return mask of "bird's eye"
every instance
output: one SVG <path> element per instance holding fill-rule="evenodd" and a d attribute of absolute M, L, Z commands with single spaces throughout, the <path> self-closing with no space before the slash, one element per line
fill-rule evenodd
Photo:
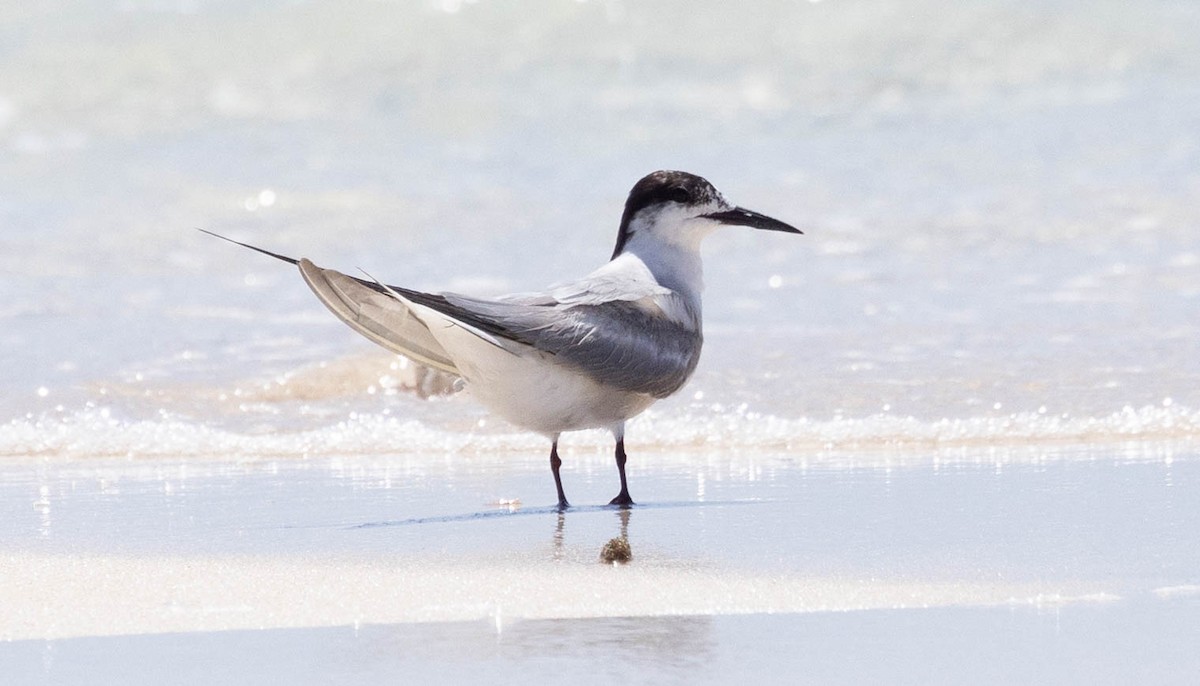
<path fill-rule="evenodd" d="M 691 196 L 687 189 L 679 187 L 681 188 L 672 188 L 668 195 L 669 200 L 679 203 L 684 204 L 691 202 Z"/>

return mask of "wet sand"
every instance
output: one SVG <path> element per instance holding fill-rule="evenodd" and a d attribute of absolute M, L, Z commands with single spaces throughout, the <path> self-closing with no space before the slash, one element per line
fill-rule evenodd
<path fill-rule="evenodd" d="M 556 512 L 544 461 L 530 457 L 501 461 L 463 455 L 236 461 L 15 460 L 0 468 L 2 603 L 0 652 L 20 683 L 71 682 L 85 672 L 102 684 L 161 673 L 199 684 L 213 659 L 231 680 L 249 682 L 273 673 L 302 684 L 345 678 L 493 674 L 502 681 L 568 675 L 581 684 L 596 680 L 598 659 L 610 675 L 654 674 L 667 681 L 720 680 L 755 670 L 771 682 L 796 673 L 814 681 L 1051 681 L 1088 674 L 1182 682 L 1198 663 L 1182 639 L 1200 628 L 1200 555 L 1193 542 L 1200 525 L 1200 459 L 1181 447 L 1150 452 L 1166 459 L 1132 459 L 1128 450 L 1048 448 L 1040 461 L 1011 461 L 995 450 L 950 460 L 870 459 L 817 463 L 788 454 L 753 456 L 678 455 L 631 469 L 632 488 L 643 505 L 624 511 L 599 505 L 615 479 L 603 454 L 569 455 L 563 477 L 578 508 Z M 626 538 L 634 555 L 627 565 L 601 565 L 599 551 L 611 538 Z"/>
<path fill-rule="evenodd" d="M 0 643 L 0 657 L 19 683 L 120 684 L 138 682 L 184 684 L 235 683 L 388 683 L 400 680 L 447 683 L 600 683 L 717 684 L 744 677 L 756 683 L 937 684 L 986 683 L 1190 684 L 1200 669 L 1200 654 L 1193 648 L 1200 625 L 1200 602 L 1167 602 L 1149 598 L 1109 605 L 1056 608 L 954 608 L 817 613 L 533 620 L 496 627 L 489 621 L 306 629 L 181 633 L 126 637 Z"/>

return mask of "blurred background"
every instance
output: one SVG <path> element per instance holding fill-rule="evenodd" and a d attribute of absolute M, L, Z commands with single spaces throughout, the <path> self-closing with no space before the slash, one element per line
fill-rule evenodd
<path fill-rule="evenodd" d="M 704 175 L 733 201 L 803 227 L 804 237 L 725 231 L 707 243 L 706 354 L 692 386 L 656 410 L 674 429 L 735 417 L 787 419 L 798 437 L 812 420 L 889 441 L 945 422 L 1012 422 L 1012 432 L 1095 426 L 1193 436 L 1200 402 L 1200 5 L 1193 2 L 869 0 L 771 1 L 752 4 L 559 0 L 534 3 L 245 0 L 0 1 L 0 416 L 4 451 L 41 451 L 64 425 L 172 422 L 253 432 L 319 428 L 361 413 L 411 417 L 436 427 L 487 421 L 472 403 L 420 399 L 402 366 L 333 320 L 291 269 L 194 231 L 198 226 L 349 272 L 359 266 L 393 284 L 482 294 L 534 289 L 587 272 L 608 258 L 628 187 L 649 170 L 673 167 Z"/>

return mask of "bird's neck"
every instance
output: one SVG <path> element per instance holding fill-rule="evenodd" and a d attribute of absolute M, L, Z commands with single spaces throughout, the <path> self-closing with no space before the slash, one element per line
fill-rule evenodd
<path fill-rule="evenodd" d="M 635 234 L 625 247 L 622 255 L 640 261 L 649 271 L 658 284 L 677 293 L 699 314 L 703 287 L 703 271 L 698 242 L 694 244 L 662 241 L 650 237 L 644 238 Z"/>

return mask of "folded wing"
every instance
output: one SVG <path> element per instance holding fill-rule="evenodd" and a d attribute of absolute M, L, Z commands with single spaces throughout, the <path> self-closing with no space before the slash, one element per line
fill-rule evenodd
<path fill-rule="evenodd" d="M 558 363 L 571 367 L 608 386 L 664 398 L 683 385 L 697 366 L 702 345 L 701 331 L 671 320 L 654 304 L 645 300 L 616 300 L 585 305 L 545 304 L 542 297 L 530 298 L 535 304 L 505 300 L 486 300 L 444 293 L 450 316 L 465 312 L 475 321 L 484 321 L 502 337 L 554 356 Z"/>
<path fill-rule="evenodd" d="M 419 318 L 414 315 L 407 305 L 374 284 L 351 277 L 334 270 L 321 268 L 306 259 L 300 259 L 297 264 L 304 279 L 323 304 L 341 320 L 367 338 L 389 350 L 404 355 L 429 366 L 454 374 L 460 374 L 453 361 Z"/>
<path fill-rule="evenodd" d="M 702 343 L 697 312 L 683 319 L 664 315 L 664 304 L 671 310 L 687 309 L 675 295 L 651 282 L 639 287 L 637 275 L 632 279 L 601 275 L 545 293 L 486 300 L 453 294 L 430 294 L 355 278 L 335 271 L 213 234 L 218 237 L 297 266 L 312 291 L 341 321 L 382 347 L 448 373 L 461 375 L 454 361 L 411 306 L 420 305 L 440 313 L 447 320 L 516 355 L 528 349 L 537 350 L 609 387 L 661 397 L 670 395 L 685 383 L 698 364 Z"/>

